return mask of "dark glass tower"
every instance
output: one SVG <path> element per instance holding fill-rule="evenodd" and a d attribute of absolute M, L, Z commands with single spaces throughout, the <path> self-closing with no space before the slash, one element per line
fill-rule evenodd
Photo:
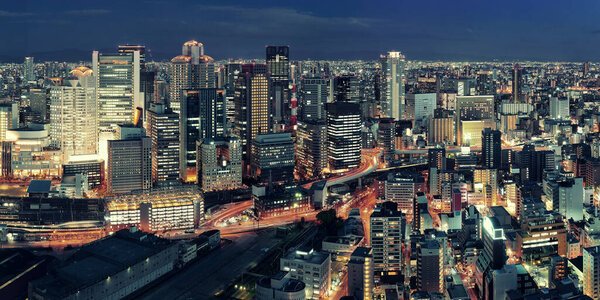
<path fill-rule="evenodd" d="M 489 128 L 485 128 L 482 133 L 482 166 L 492 169 L 499 169 L 501 165 L 501 132 L 497 130 L 493 130 Z"/>
<path fill-rule="evenodd" d="M 266 58 L 267 70 L 270 74 L 271 80 L 271 90 L 273 97 L 272 103 L 273 117 L 275 121 L 288 120 L 291 113 L 289 91 L 289 46 L 266 46 Z"/>

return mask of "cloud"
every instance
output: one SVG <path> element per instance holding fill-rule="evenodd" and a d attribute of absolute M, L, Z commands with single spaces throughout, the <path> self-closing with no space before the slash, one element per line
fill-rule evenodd
<path fill-rule="evenodd" d="M 31 16 L 35 14 L 31 13 L 13 12 L 3 10 L 0 10 L 0 17 L 16 17 Z"/>
<path fill-rule="evenodd" d="M 81 10 L 70 10 L 65 12 L 66 14 L 71 15 L 88 16 L 99 15 L 108 14 L 112 12 L 110 10 L 102 9 L 83 9 Z"/>

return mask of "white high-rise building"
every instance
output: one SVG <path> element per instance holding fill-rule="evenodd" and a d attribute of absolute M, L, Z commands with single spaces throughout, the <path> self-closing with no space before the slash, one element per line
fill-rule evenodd
<path fill-rule="evenodd" d="M 0 105 L 0 141 L 7 141 L 7 135 L 6 137 L 7 130 L 14 129 L 19 127 L 19 112 L 18 103 L 14 102 L 2 102 Z"/>
<path fill-rule="evenodd" d="M 193 40 L 184 43 L 182 50 L 182 55 L 177 56 L 172 59 L 169 65 L 169 76 L 170 80 L 169 87 L 169 102 L 171 107 L 175 113 L 180 114 L 180 110 L 183 92 L 182 90 L 204 88 L 216 88 L 216 80 L 214 60 L 213 58 L 204 54 L 203 44 Z"/>
<path fill-rule="evenodd" d="M 406 119 L 405 110 L 405 75 L 406 63 L 405 56 L 401 52 L 391 51 L 386 55 L 380 55 L 381 67 L 381 84 L 382 88 L 381 93 L 382 100 L 381 107 L 382 113 L 397 120 Z"/>
<path fill-rule="evenodd" d="M 583 248 L 583 293 L 593 299 L 600 299 L 600 246 L 594 246 L 594 247 Z"/>
<path fill-rule="evenodd" d="M 92 70 L 86 67 L 78 67 L 70 72 L 70 76 L 64 80 L 63 85 L 57 86 L 53 86 L 50 91 L 50 134 L 52 145 L 60 149 L 63 154 L 63 160 L 66 162 L 71 155 L 80 155 L 95 154 L 97 151 L 97 141 L 98 141 L 96 96 L 95 92 L 96 80 Z"/>
<path fill-rule="evenodd" d="M 570 118 L 570 114 L 569 99 L 567 98 L 550 97 L 550 114 L 551 118 L 556 119 L 568 119 Z"/>

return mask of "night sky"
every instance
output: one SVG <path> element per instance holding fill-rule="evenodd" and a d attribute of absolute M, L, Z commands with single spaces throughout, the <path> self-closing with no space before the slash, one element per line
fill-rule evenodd
<path fill-rule="evenodd" d="M 26 54 L 36 56 L 36 60 L 91 60 L 91 50 L 112 51 L 119 44 L 144 44 L 150 49 L 152 58 L 159 60 L 168 59 L 179 54 L 183 42 L 193 38 L 205 44 L 205 53 L 217 59 L 264 57 L 264 46 L 268 44 L 291 45 L 291 59 L 376 59 L 380 53 L 390 50 L 403 51 L 409 59 L 440 60 L 509 60 L 598 61 L 600 56 L 600 1 L 534 0 L 464 0 L 414 1 L 296 0 L 194 1 L 160 0 L 139 1 L 121 0 L 88 1 L 38 0 L 21 1 L 3 0 L 0 9 L 0 61 L 21 61 Z"/>

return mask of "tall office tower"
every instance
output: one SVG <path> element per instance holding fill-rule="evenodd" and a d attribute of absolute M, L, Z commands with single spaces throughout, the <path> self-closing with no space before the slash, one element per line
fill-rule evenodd
<path fill-rule="evenodd" d="M 29 87 L 29 97 L 31 113 L 31 119 L 33 123 L 49 123 L 50 112 L 49 89 L 45 88 L 37 88 Z"/>
<path fill-rule="evenodd" d="M 379 121 L 379 125 L 377 131 L 377 141 L 378 147 L 382 148 L 384 152 L 384 158 L 385 162 L 389 165 L 395 160 L 396 140 L 396 125 L 393 118 L 380 118 Z"/>
<path fill-rule="evenodd" d="M 522 92 L 523 79 L 522 78 L 522 68 L 517 64 L 515 64 L 512 71 L 512 96 L 513 100 L 515 103 L 519 103 L 524 102 L 524 98 Z"/>
<path fill-rule="evenodd" d="M 482 133 L 482 166 L 492 169 L 499 169 L 501 165 L 501 132 L 497 130 L 493 130 L 489 128 L 485 128 Z"/>
<path fill-rule="evenodd" d="M 506 263 L 507 258 L 505 241 L 506 241 L 504 230 L 496 217 L 485 217 L 483 220 L 482 238 L 484 247 L 478 256 L 475 265 L 475 281 L 479 288 L 480 296 L 490 293 L 485 287 L 489 286 L 485 284 L 485 277 L 492 273 L 495 270 L 502 269 Z"/>
<path fill-rule="evenodd" d="M 558 212 L 568 220 L 572 218 L 575 222 L 583 220 L 583 212 L 584 208 L 583 205 L 584 195 L 583 178 L 579 177 L 575 178 L 571 178 L 557 183 L 557 197 L 553 197 L 553 210 Z"/>
<path fill-rule="evenodd" d="M 289 63 L 289 46 L 266 46 L 266 58 L 267 70 L 270 74 L 271 80 L 271 91 L 273 96 L 272 112 L 274 120 L 277 122 L 284 120 L 288 120 L 291 115 L 289 83 L 290 82 L 289 73 L 290 64 Z"/>
<path fill-rule="evenodd" d="M 150 189 L 152 185 L 152 142 L 151 138 L 145 135 L 145 130 L 141 128 L 135 127 L 130 124 L 125 125 L 119 125 L 117 128 L 116 140 L 108 140 L 107 181 L 107 194 L 116 194 L 129 193 L 136 190 L 143 190 Z"/>
<path fill-rule="evenodd" d="M 322 177 L 324 168 L 327 168 L 327 125 L 323 122 L 318 122 L 309 120 L 307 121 L 300 120 L 297 124 L 296 139 L 296 163 L 297 173 L 302 177 L 306 179 L 317 179 Z"/>
<path fill-rule="evenodd" d="M 329 169 L 334 172 L 345 170 L 359 166 L 361 158 L 361 148 L 362 144 L 361 139 L 361 121 L 359 108 L 359 104 L 355 103 L 337 102 L 331 103 L 326 104 L 327 116 L 328 156 Z"/>
<path fill-rule="evenodd" d="M 61 149 L 63 156 L 63 160 L 66 162 L 71 155 L 78 155 L 93 154 L 97 153 L 98 132 L 97 127 L 96 86 L 96 78 L 93 73 L 93 71 L 86 67 L 78 67 L 70 72 L 70 76 L 64 80 L 62 86 L 53 86 L 50 91 L 50 133 L 52 145 Z"/>
<path fill-rule="evenodd" d="M 497 169 L 477 168 L 473 172 L 474 179 L 473 180 L 475 192 L 483 194 L 484 201 L 484 205 L 488 207 L 495 205 L 497 201 L 498 179 L 498 174 Z"/>
<path fill-rule="evenodd" d="M 594 247 L 583 248 L 583 293 L 593 299 L 600 299 L 600 246 L 594 246 Z"/>
<path fill-rule="evenodd" d="M 490 95 L 483 96 L 456 96 L 456 120 L 457 144 L 462 145 L 479 146 L 481 141 L 480 136 L 482 129 L 488 127 L 492 127 L 495 123 L 493 122 L 494 116 L 494 97 Z"/>
<path fill-rule="evenodd" d="M 294 176 L 295 157 L 294 154 L 294 144 L 290 133 L 272 133 L 270 134 L 259 134 L 253 141 L 251 147 L 252 154 L 250 164 L 250 176 L 261 182 L 283 182 L 293 180 Z"/>
<path fill-rule="evenodd" d="M 542 182 L 545 173 L 550 172 L 554 170 L 554 162 L 555 156 L 553 151 L 536 151 L 534 145 L 528 144 L 523 146 L 522 151 L 516 153 L 516 161 L 519 168 L 522 182 L 529 181 Z"/>
<path fill-rule="evenodd" d="M 34 72 L 34 57 L 25 57 L 25 60 L 23 65 L 23 69 L 24 79 L 26 82 L 33 81 L 36 79 Z"/>
<path fill-rule="evenodd" d="M 235 101 L 235 105 L 234 134 L 239 137 L 242 144 L 243 158 L 243 172 L 244 176 L 249 175 L 249 164 L 251 160 L 251 144 L 258 134 L 266 134 L 272 131 L 271 121 L 270 90 L 270 78 L 266 70 L 266 66 L 261 64 L 243 64 L 242 70 L 236 82 Z"/>
<path fill-rule="evenodd" d="M 456 96 L 456 115 L 459 120 L 481 120 L 490 119 L 494 118 L 494 95 L 485 95 L 481 96 Z"/>
<path fill-rule="evenodd" d="M 225 66 L 225 80 L 226 100 L 226 109 L 228 125 L 227 126 L 227 132 L 230 132 L 234 122 L 235 116 L 235 84 L 239 75 L 242 70 L 242 63 L 239 61 L 229 61 Z"/>
<path fill-rule="evenodd" d="M 360 80 L 356 75 L 352 74 L 353 75 L 339 75 L 334 78 L 334 85 L 333 100 L 336 102 L 348 102 L 359 103 L 361 99 L 360 98 Z"/>
<path fill-rule="evenodd" d="M 428 166 L 431 170 L 431 168 L 435 168 L 438 170 L 446 170 L 446 149 L 444 148 L 430 148 L 432 149 L 428 149 Z"/>
<path fill-rule="evenodd" d="M 110 138 L 114 134 L 115 126 L 119 124 L 133 123 L 136 108 L 142 106 L 143 98 L 140 94 L 140 77 L 141 59 L 140 52 L 136 50 L 132 52 L 126 52 L 114 54 L 102 54 L 97 51 L 93 51 L 93 73 L 96 77 L 96 96 L 98 120 L 98 125 L 101 153 L 104 152 L 102 143 Z"/>
<path fill-rule="evenodd" d="M 442 116 L 429 119 L 429 123 L 427 135 L 429 145 L 450 145 L 455 144 L 455 119 L 453 116 L 449 116 L 445 117 Z"/>
<path fill-rule="evenodd" d="M 14 102 L 0 102 L 0 142 L 7 141 L 6 131 L 12 129 L 19 127 L 19 112 L 18 103 Z"/>
<path fill-rule="evenodd" d="M 150 104 L 154 102 L 155 82 L 155 77 L 156 73 L 147 69 L 145 63 L 146 46 L 141 45 L 118 45 L 118 53 L 124 53 L 135 54 L 136 51 L 139 52 L 140 58 L 140 69 L 138 90 L 135 91 L 139 96 L 136 103 L 134 103 L 134 108 L 138 110 L 139 115 L 137 116 L 138 120 L 134 120 L 134 122 L 141 120 L 142 124 L 146 122 L 146 111 L 150 108 Z"/>
<path fill-rule="evenodd" d="M 169 65 L 169 75 L 170 79 L 169 90 L 169 98 L 170 104 L 174 112 L 181 115 L 180 108 L 180 103 L 182 100 L 182 91 L 187 89 L 210 88 L 216 88 L 216 83 L 215 66 L 213 58 L 204 54 L 203 44 L 193 40 L 183 43 L 182 54 L 173 58 Z"/>
<path fill-rule="evenodd" d="M 373 251 L 373 268 L 376 276 L 379 276 L 401 271 L 402 265 L 402 252 L 403 228 L 405 220 L 402 212 L 398 211 L 394 202 L 384 202 L 381 207 L 376 207 L 370 218 L 370 245 Z"/>
<path fill-rule="evenodd" d="M 313 120 L 317 121 L 326 119 L 324 108 L 329 94 L 327 86 L 328 79 L 322 78 L 302 78 L 301 83 L 302 91 L 300 105 L 301 105 L 301 120 Z"/>
<path fill-rule="evenodd" d="M 476 91 L 477 95 L 491 95 L 496 93 L 490 71 L 480 71 L 477 73 L 476 80 Z"/>
<path fill-rule="evenodd" d="M 373 257 L 371 248 L 363 247 L 357 247 L 352 253 L 348 262 L 348 295 L 352 296 L 356 299 L 363 299 L 368 300 L 372 299 L 372 294 L 374 286 L 373 275 Z"/>
<path fill-rule="evenodd" d="M 380 55 L 381 71 L 381 109 L 383 114 L 396 120 L 405 119 L 405 86 L 404 82 L 406 65 L 405 56 L 398 52 L 392 51 L 385 55 Z"/>
<path fill-rule="evenodd" d="M 211 88 L 199 88 L 201 89 L 182 90 L 182 99 L 180 108 L 181 114 L 179 119 L 180 145 L 180 176 L 184 182 L 195 182 L 197 173 L 196 168 L 196 156 L 197 152 L 196 141 L 210 138 L 214 138 L 224 136 L 225 130 L 226 114 L 225 91 L 221 89 Z"/>
<path fill-rule="evenodd" d="M 436 108 L 437 102 L 437 93 L 427 93 L 425 94 L 410 94 L 406 95 L 406 104 L 405 108 L 407 119 L 411 119 L 417 122 L 423 122 L 425 126 L 428 120 L 433 117 Z"/>
<path fill-rule="evenodd" d="M 208 138 L 198 142 L 198 154 L 197 159 L 198 183 L 204 192 L 208 191 L 232 189 L 236 189 L 242 187 L 242 153 L 241 144 L 238 138 L 234 137 L 217 137 L 215 138 Z"/>
<path fill-rule="evenodd" d="M 155 186 L 171 185 L 178 184 L 179 172 L 179 153 L 180 149 L 179 128 L 179 116 L 175 113 L 165 103 L 152 103 L 147 113 L 146 131 L 150 137 L 152 142 L 152 181 Z"/>
<path fill-rule="evenodd" d="M 563 120 L 568 120 L 570 117 L 570 109 L 569 104 L 570 106 L 569 100 L 568 98 L 550 97 L 550 117 L 554 119 Z"/>
<path fill-rule="evenodd" d="M 443 249 L 437 241 L 432 239 L 427 239 L 419 244 L 417 251 L 417 289 L 422 291 L 443 293 L 444 287 Z"/>

